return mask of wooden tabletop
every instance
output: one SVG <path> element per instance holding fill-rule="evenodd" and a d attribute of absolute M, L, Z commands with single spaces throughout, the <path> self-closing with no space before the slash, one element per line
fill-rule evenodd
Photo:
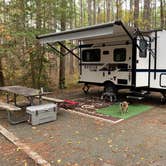
<path fill-rule="evenodd" d="M 29 88 L 22 86 L 20 86 L 16 85 L 18 86 L 8 86 L 0 87 L 0 90 L 3 91 L 4 91 L 20 95 L 27 97 L 34 96 L 38 96 L 40 94 L 40 90 L 31 88 Z"/>

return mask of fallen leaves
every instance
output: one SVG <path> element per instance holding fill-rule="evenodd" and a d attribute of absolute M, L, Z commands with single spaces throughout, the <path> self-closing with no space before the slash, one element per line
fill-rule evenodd
<path fill-rule="evenodd" d="M 99 139 L 98 137 L 94 137 L 94 138 L 97 142 Z"/>
<path fill-rule="evenodd" d="M 66 142 L 69 144 L 72 144 L 72 141 L 70 140 Z"/>
<path fill-rule="evenodd" d="M 103 161 L 103 158 L 97 158 L 101 161 Z"/>
<path fill-rule="evenodd" d="M 107 143 L 110 145 L 108 145 L 111 149 L 113 147 L 112 143 L 112 139 L 108 139 Z"/>
<path fill-rule="evenodd" d="M 110 148 L 114 147 L 112 146 L 114 145 L 109 145 Z"/>
<path fill-rule="evenodd" d="M 57 162 L 59 165 L 61 163 L 61 159 L 58 159 Z"/>
<path fill-rule="evenodd" d="M 36 130 L 36 127 L 33 126 L 32 129 L 35 130 Z"/>
<path fill-rule="evenodd" d="M 124 152 L 126 152 L 130 149 L 128 147 L 125 147 Z"/>
<path fill-rule="evenodd" d="M 79 134 L 79 131 L 75 131 L 75 134 Z"/>
<path fill-rule="evenodd" d="M 16 150 L 17 152 L 21 150 L 21 148 L 19 146 Z"/>
<path fill-rule="evenodd" d="M 110 139 L 106 142 L 109 144 L 113 143 L 112 142 L 112 140 Z"/>
<path fill-rule="evenodd" d="M 24 160 L 24 166 L 28 166 L 28 164 L 26 160 Z"/>

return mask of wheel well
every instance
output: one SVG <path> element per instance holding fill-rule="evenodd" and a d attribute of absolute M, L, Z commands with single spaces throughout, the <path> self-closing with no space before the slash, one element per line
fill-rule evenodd
<path fill-rule="evenodd" d="M 109 81 L 105 81 L 103 84 L 104 88 L 106 86 L 111 86 L 115 87 L 116 86 L 113 82 L 108 80 Z"/>
<path fill-rule="evenodd" d="M 110 88 L 114 90 L 112 91 L 115 91 L 116 93 L 117 89 L 117 88 L 115 84 L 111 81 L 106 81 L 103 83 L 104 89 L 104 91 L 109 91 Z"/>

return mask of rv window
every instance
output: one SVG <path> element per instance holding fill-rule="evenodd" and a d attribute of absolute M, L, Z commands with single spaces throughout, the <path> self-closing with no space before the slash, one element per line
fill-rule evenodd
<path fill-rule="evenodd" d="M 147 46 L 145 45 L 147 45 L 145 41 L 141 39 L 140 40 L 140 44 L 139 44 L 142 51 L 141 53 L 141 50 L 139 55 L 141 56 L 139 57 L 146 58 L 147 54 L 147 48 L 146 50 Z"/>
<path fill-rule="evenodd" d="M 100 56 L 101 52 L 100 54 L 100 49 L 86 49 L 88 50 L 83 50 L 82 53 L 82 60 L 85 62 L 96 62 L 100 61 Z"/>
<path fill-rule="evenodd" d="M 115 62 L 121 62 L 126 60 L 126 49 L 124 48 L 116 48 L 118 49 L 114 49 L 113 57 Z"/>

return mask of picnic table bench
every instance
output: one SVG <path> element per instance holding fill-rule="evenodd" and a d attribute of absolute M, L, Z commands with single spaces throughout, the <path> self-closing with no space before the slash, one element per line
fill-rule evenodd
<path fill-rule="evenodd" d="M 41 96 L 42 99 L 44 100 L 53 102 L 58 104 L 59 103 L 63 103 L 64 101 L 64 100 L 50 97 L 45 96 Z"/>
<path fill-rule="evenodd" d="M 34 100 L 36 96 L 39 96 L 39 104 L 41 104 L 41 96 L 46 94 L 44 93 L 40 93 L 42 92 L 38 89 L 29 88 L 22 86 L 17 85 L 15 86 L 8 86 L 0 87 L 0 91 L 2 91 L 6 96 L 6 103 L 1 102 L 0 104 L 0 108 L 7 110 L 8 114 L 8 119 L 11 124 L 15 124 L 26 121 L 27 119 L 27 118 L 26 114 L 24 110 L 27 106 L 31 106 L 36 104 L 35 103 Z M 26 100 L 27 98 L 28 103 L 26 105 L 22 106 L 19 104 L 18 105 L 17 97 L 19 96 L 23 96 Z M 10 100 L 10 97 L 13 96 L 13 100 Z M 20 115 L 23 114 L 23 116 L 21 117 L 17 116 Z M 13 101 L 13 103 L 9 103 L 12 101 Z M 20 112 L 20 113 L 18 112 L 19 110 Z"/>
<path fill-rule="evenodd" d="M 17 124 L 25 121 L 27 119 L 25 117 L 20 119 L 17 119 L 15 115 L 15 111 L 16 112 L 23 110 L 21 108 L 11 104 L 3 102 L 0 101 L 0 109 L 6 110 L 8 115 L 8 121 L 12 124 Z"/>

